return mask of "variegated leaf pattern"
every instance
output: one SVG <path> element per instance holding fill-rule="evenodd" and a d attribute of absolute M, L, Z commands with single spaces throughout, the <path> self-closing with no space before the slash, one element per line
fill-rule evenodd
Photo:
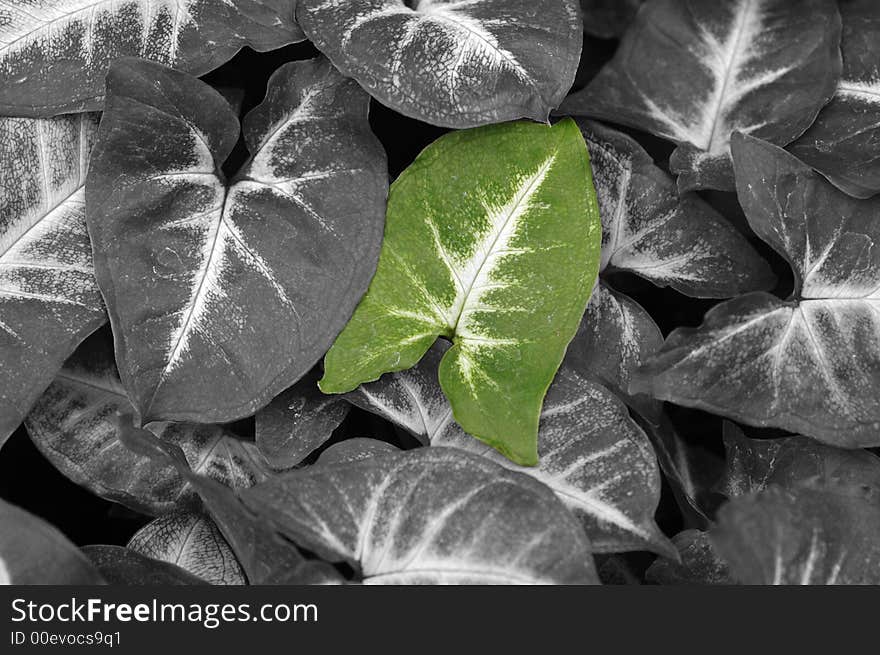
<path fill-rule="evenodd" d="M 729 497 L 734 497 L 762 491 L 771 484 L 790 489 L 800 485 L 821 482 L 854 488 L 873 488 L 880 492 L 880 457 L 861 449 L 845 449 L 829 446 L 803 436 L 796 436 L 773 439 L 752 439 L 746 436 L 741 429 L 730 423 L 724 425 L 724 440 L 727 467 L 724 476 L 719 485 L 719 490 Z"/>
<path fill-rule="evenodd" d="M 299 464 L 315 450 L 329 439 L 348 414 L 351 405 L 338 396 L 331 396 L 321 393 L 316 384 L 321 373 L 316 368 L 294 385 L 274 399 L 271 403 L 256 414 L 256 444 L 273 468 L 283 470 Z"/>
<path fill-rule="evenodd" d="M 91 249 L 85 221 L 84 186 L 90 154 L 99 119 L 94 113 L 50 119 L 0 118 L 0 447 L 21 422 L 32 405 L 79 343 L 106 320 L 101 296 L 94 278 Z"/>
<path fill-rule="evenodd" d="M 733 141 L 739 199 L 754 231 L 790 261 L 798 284 L 793 298 L 785 302 L 766 293 L 750 293 L 712 308 L 701 327 L 675 329 L 648 368 L 638 388 L 648 388 L 659 398 L 721 414 L 752 425 L 779 427 L 843 447 L 880 445 L 880 398 L 875 392 L 880 380 L 880 249 L 876 245 L 880 237 L 880 200 L 856 200 L 841 192 L 814 171 L 777 146 L 740 134 Z"/>
<path fill-rule="evenodd" d="M 20 508 L 0 499 L 0 552 L 0 585 L 94 585 L 103 584 L 104 580 L 86 557 L 58 530 L 43 520 Z"/>
<path fill-rule="evenodd" d="M 376 99 L 402 114 L 436 125 L 458 128 L 472 127 L 524 117 L 546 122 L 550 110 L 558 106 L 573 83 L 582 45 L 580 12 L 577 0 L 360 0 L 298 0 L 297 17 L 309 38 L 343 73 L 357 80 Z"/>
<path fill-rule="evenodd" d="M 452 416 L 452 410 L 439 384 L 438 371 L 442 360 L 451 345 L 445 340 L 437 340 L 414 367 L 395 373 L 387 373 L 375 382 L 363 384 L 353 391 L 345 394 L 344 398 L 356 406 L 380 416 L 411 433 L 424 445 L 428 445 L 447 426 Z"/>
<path fill-rule="evenodd" d="M 771 485 L 763 492 L 735 498 L 720 509 L 717 526 L 709 532 L 714 548 L 727 563 L 732 577 L 742 583 L 756 585 L 823 585 L 880 584 L 880 509 L 876 496 L 864 496 L 831 488 L 802 487 L 792 491 Z"/>
<path fill-rule="evenodd" d="M 152 515 L 166 513 L 179 505 L 192 503 L 196 497 L 185 480 L 170 466 L 158 464 L 127 449 L 119 440 L 116 415 L 131 414 L 133 409 L 117 376 L 112 353 L 100 332 L 87 341 L 68 362 L 35 405 L 24 423 L 34 444 L 57 469 L 74 482 L 106 499 L 123 504 L 137 511 Z M 266 478 L 270 471 L 254 444 L 241 440 L 220 426 L 177 423 L 153 423 L 148 428 L 160 438 L 179 445 L 195 471 L 233 488 L 250 486 Z"/>
<path fill-rule="evenodd" d="M 225 585 L 237 585 L 246 584 L 243 572 L 229 546 L 210 518 L 201 514 L 187 511 L 176 511 L 153 520 L 137 532 L 127 544 L 127 548 L 150 558 L 171 563 L 212 584 Z"/>
<path fill-rule="evenodd" d="M 363 385 L 346 397 L 359 406 L 382 416 L 411 432 L 424 444 L 458 448 L 484 457 L 504 466 L 531 476 L 547 485 L 581 521 L 596 553 L 646 549 L 668 554 L 674 551 L 652 519 L 660 498 L 660 477 L 653 451 L 647 437 L 630 418 L 624 405 L 609 392 L 563 365 L 545 397 L 538 438 L 539 464 L 535 467 L 520 467 L 465 433 L 453 420 L 451 410 L 439 387 L 437 370 L 448 345 L 438 343 L 411 369 L 383 376 L 379 381 Z"/>
<path fill-rule="evenodd" d="M 801 138 L 791 144 L 789 151 L 824 174 L 838 187 L 853 196 L 866 198 L 880 192 L 880 4 L 872 0 L 849 0 L 840 4 L 843 22 L 842 44 L 843 70 L 833 99 L 822 110 L 813 124 Z"/>
<path fill-rule="evenodd" d="M 108 584 L 117 585 L 157 586 L 162 585 L 203 585 L 208 583 L 176 565 L 150 558 L 128 548 L 112 545 L 91 545 L 81 549 Z"/>
<path fill-rule="evenodd" d="M 631 550 L 648 550 L 674 556 L 675 550 L 654 522 L 654 516 L 660 497 L 660 473 L 652 447 L 644 433 L 630 417 L 624 404 L 602 387 L 563 367 L 559 372 L 545 399 L 538 439 L 539 465 L 532 468 L 516 466 L 493 450 L 470 437 L 451 421 L 433 441 L 433 445 L 464 449 L 531 476 L 547 485 L 582 522 L 595 552 L 617 552 Z"/>
<path fill-rule="evenodd" d="M 621 395 L 627 395 L 632 376 L 663 344 L 663 336 L 648 312 L 632 299 L 616 291 L 600 281 L 595 288 L 577 333 L 566 351 L 565 364 L 582 375 L 596 380 Z"/>
<path fill-rule="evenodd" d="M 89 228 L 95 247 L 97 277 L 108 304 L 122 381 L 142 421 L 167 419 L 200 422 L 224 422 L 250 415 L 311 369 L 349 318 L 374 272 L 381 244 L 387 183 L 385 152 L 367 125 L 368 97 L 322 58 L 284 65 L 271 78 L 265 101 L 245 117 L 244 133 L 252 158 L 227 187 L 217 170 L 238 139 L 238 121 L 224 100 L 207 85 L 182 73 L 142 60 L 118 60 L 108 75 L 108 102 L 87 186 Z"/>
<path fill-rule="evenodd" d="M 653 160 L 635 140 L 626 135 L 596 123 L 578 120 L 590 152 L 594 179 L 603 225 L 601 272 L 628 271 L 645 278 L 660 286 L 669 286 L 687 295 L 699 297 L 730 297 L 744 292 L 773 287 L 774 277 L 768 265 L 737 230 L 707 203 L 694 194 L 679 195 L 674 179 L 654 165 Z"/>
<path fill-rule="evenodd" d="M 235 555 L 249 583 L 253 585 L 286 584 L 334 584 L 342 581 L 342 576 L 328 563 L 304 557 L 297 547 L 274 531 L 269 524 L 247 509 L 233 490 L 212 479 L 194 472 L 181 449 L 173 443 L 160 439 L 150 431 L 133 427 L 129 417 L 119 421 L 120 439 L 127 448 L 161 466 L 170 465 L 194 488 L 201 498 L 205 509 Z"/>
<path fill-rule="evenodd" d="M 585 584 L 597 582 L 588 542 L 577 522 L 547 488 L 525 475 L 508 470 L 488 460 L 451 448 L 422 448 L 335 465 L 316 465 L 286 472 L 239 494 L 247 506 L 287 537 L 326 560 L 344 562 L 356 568 L 364 584 Z"/>
<path fill-rule="evenodd" d="M 354 315 L 326 356 L 322 390 L 331 393 L 346 392 L 385 373 L 412 367 L 441 335 L 455 341 L 440 365 L 440 382 L 461 427 L 520 464 L 536 464 L 536 439 L 541 402 L 582 316 L 597 275 L 601 229 L 585 144 L 575 123 L 567 119 L 551 127 L 522 122 L 459 131 L 443 136 L 426 149 L 393 185 L 388 204 L 386 233 L 377 273 Z"/>
<path fill-rule="evenodd" d="M 841 70 L 839 46 L 841 27 L 837 4 L 832 0 L 804 0 L 795 4 L 787 0 L 650 0 L 644 4 L 612 60 L 586 88 L 570 96 L 562 106 L 561 113 L 584 115 L 645 130 L 678 144 L 669 165 L 678 176 L 678 187 L 683 191 L 706 188 L 733 190 L 734 184 L 729 148 L 730 135 L 740 130 L 782 146 L 801 136 L 833 95 Z"/>
<path fill-rule="evenodd" d="M 261 51 L 276 48 L 303 40 L 304 36 L 295 23 L 291 3 L 286 0 L 54 0 L 0 0 L 0 113 L 9 115 L 44 116 L 102 108 L 104 92 L 104 78 L 111 61 L 122 56 L 144 57 L 199 76 L 223 64 L 245 45 Z"/>

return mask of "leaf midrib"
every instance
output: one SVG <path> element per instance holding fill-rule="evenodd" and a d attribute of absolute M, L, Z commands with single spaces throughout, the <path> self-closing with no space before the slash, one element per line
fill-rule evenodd
<path fill-rule="evenodd" d="M 521 190 L 515 204 L 495 234 L 485 256 L 462 294 L 462 298 L 457 308 L 458 310 L 455 325 L 451 326 L 452 334 L 458 336 L 458 328 L 461 318 L 465 314 L 477 280 L 481 279 L 487 264 L 495 252 L 501 237 L 505 232 L 510 222 L 522 205 L 529 202 L 531 197 L 543 183 L 547 173 L 555 162 L 558 154 L 558 147 L 544 161 L 536 173 L 543 173 L 543 175 L 535 175 L 535 178 L 526 189 Z M 450 271 L 455 275 L 460 279 L 460 275 L 455 271 Z"/>

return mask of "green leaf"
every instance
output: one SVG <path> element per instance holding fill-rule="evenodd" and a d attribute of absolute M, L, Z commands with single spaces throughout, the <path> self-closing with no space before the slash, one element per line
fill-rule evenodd
<path fill-rule="evenodd" d="M 455 344 L 444 357 L 439 370 L 440 383 L 453 408 L 454 418 L 467 432 L 494 447 L 519 465 L 537 464 L 537 431 L 543 398 L 579 325 L 599 270 L 601 226 L 586 147 L 577 125 L 569 119 L 552 126 L 522 122 L 503 124 L 447 134 L 426 149 L 392 186 L 387 210 L 385 236 L 377 273 L 354 315 L 325 358 L 325 377 L 318 383 L 325 393 L 346 392 L 387 372 L 405 370 L 417 363 L 438 337 L 450 338 Z"/>

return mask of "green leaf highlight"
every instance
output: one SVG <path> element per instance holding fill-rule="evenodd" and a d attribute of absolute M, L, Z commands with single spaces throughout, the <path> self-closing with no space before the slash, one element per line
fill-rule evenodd
<path fill-rule="evenodd" d="M 599 270 L 601 226 L 586 146 L 577 125 L 569 119 L 552 126 L 523 122 L 490 126 L 447 134 L 428 147 L 392 186 L 386 219 L 385 235 L 377 273 L 354 315 L 325 357 L 325 375 L 318 385 L 326 393 L 344 393 L 387 372 L 404 370 L 416 364 L 439 336 L 454 342 L 440 364 L 439 378 L 456 420 L 465 431 L 495 448 L 519 465 L 537 464 L 537 429 L 543 398 L 579 325 Z"/>

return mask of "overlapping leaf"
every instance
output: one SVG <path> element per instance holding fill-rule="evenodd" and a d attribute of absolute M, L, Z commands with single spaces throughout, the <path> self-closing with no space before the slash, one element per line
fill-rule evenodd
<path fill-rule="evenodd" d="M 342 77 L 323 59 L 287 64 L 273 74 L 265 101 L 244 119 L 244 133 L 252 158 L 228 187 L 217 170 L 238 139 L 238 121 L 221 96 L 194 78 L 150 62 L 129 59 L 116 62 L 108 75 L 108 102 L 87 185 L 89 230 L 94 244 L 97 276 L 109 309 L 121 379 L 142 421 L 164 419 L 221 422 L 249 415 L 308 371 L 326 350 L 349 317 L 374 272 L 381 241 L 387 180 L 385 156 L 367 123 L 368 98 L 355 83 Z"/>
<path fill-rule="evenodd" d="M 245 507 L 233 490 L 207 477 L 194 473 L 182 451 L 176 445 L 160 439 L 148 430 L 134 428 L 124 418 L 118 421 L 120 438 L 124 445 L 138 455 L 153 460 L 159 465 L 172 466 L 199 494 L 207 511 L 233 551 L 250 584 L 256 585 L 283 584 L 333 584 L 341 582 L 342 578 L 332 566 L 324 562 L 306 559 L 295 546 L 273 530 L 267 522 L 256 516 Z"/>
<path fill-rule="evenodd" d="M 837 186 L 851 195 L 866 198 L 880 191 L 880 4 L 872 0 L 848 0 L 839 4 L 843 22 L 842 44 L 843 70 L 833 99 L 819 114 L 815 122 L 804 135 L 789 147 L 792 153 L 824 174 Z"/>
<path fill-rule="evenodd" d="M 629 417 L 625 407 L 607 391 L 563 365 L 545 398 L 538 437 L 539 464 L 535 467 L 520 467 L 465 433 L 452 419 L 452 413 L 439 387 L 437 370 L 447 346 L 436 344 L 415 368 L 383 376 L 379 381 L 364 385 L 347 396 L 359 406 L 379 414 L 410 431 L 425 444 L 458 448 L 484 457 L 499 464 L 531 476 L 547 485 L 582 522 L 595 552 L 647 549 L 670 553 L 671 546 L 653 522 L 653 515 L 659 502 L 660 479 L 654 454 L 645 435 Z"/>
<path fill-rule="evenodd" d="M 166 585 L 203 585 L 207 582 L 174 564 L 150 558 L 128 548 L 111 545 L 93 545 L 84 547 L 82 551 L 97 569 L 103 578 L 111 585 L 161 586 Z"/>
<path fill-rule="evenodd" d="M 187 511 L 176 511 L 156 519 L 139 530 L 129 541 L 127 548 L 153 559 L 171 563 L 212 584 L 231 585 L 245 584 L 244 575 L 233 553 L 214 523 L 207 516 Z"/>
<path fill-rule="evenodd" d="M 648 313 L 632 299 L 611 289 L 604 282 L 599 282 L 594 290 L 578 331 L 568 348 L 565 358 L 566 365 L 585 376 L 597 380 L 614 391 L 626 392 L 632 374 L 659 349 L 663 341 L 662 334 Z"/>
<path fill-rule="evenodd" d="M 0 584 L 31 585 L 35 584 L 78 585 L 103 584 L 103 579 L 86 557 L 55 528 L 33 515 L 0 499 Z"/>
<path fill-rule="evenodd" d="M 325 375 L 320 384 L 325 393 L 346 392 L 385 373 L 412 367 L 440 335 L 455 340 L 440 366 L 440 383 L 461 426 L 520 464 L 536 464 L 536 438 L 541 402 L 583 314 L 596 277 L 599 257 L 600 224 L 585 145 L 574 121 L 564 121 L 552 127 L 527 123 L 513 123 L 450 133 L 429 146 L 394 183 L 388 205 L 386 233 L 377 274 L 354 315 L 325 358 Z"/>
<path fill-rule="evenodd" d="M 321 464 L 335 464 L 352 462 L 397 452 L 398 448 L 386 442 L 368 438 L 357 437 L 340 442 L 331 446 L 321 453 L 317 461 Z"/>
<path fill-rule="evenodd" d="M 635 127 L 674 141 L 678 146 L 669 163 L 673 172 L 679 175 L 678 184 L 682 191 L 698 188 L 733 189 L 733 174 L 728 146 L 732 132 L 739 130 L 783 146 L 800 136 L 812 123 L 820 109 L 832 98 L 840 73 L 840 17 L 834 0 L 805 0 L 796 4 L 786 0 L 721 0 L 713 3 L 694 0 L 651 0 L 645 3 L 631 28 L 627 31 L 614 58 L 586 88 L 570 96 L 560 109 L 563 113 L 585 115 Z"/>
<path fill-rule="evenodd" d="M 447 342 L 439 341 L 434 343 L 417 364 L 411 368 L 395 373 L 385 374 L 375 382 L 364 384 L 344 396 L 351 403 L 386 419 L 410 432 L 424 445 L 430 445 L 431 441 L 438 436 L 451 420 L 452 410 L 439 384 L 438 371 L 442 360 L 450 346 Z"/>
<path fill-rule="evenodd" d="M 767 264 L 736 229 L 708 204 L 695 194 L 679 195 L 673 178 L 655 166 L 652 159 L 636 141 L 626 135 L 598 124 L 579 120 L 579 125 L 589 148 L 595 185 L 603 227 L 601 272 L 621 270 L 637 274 L 660 286 L 669 286 L 684 294 L 699 297 L 730 297 L 743 292 L 773 287 L 773 276 Z"/>
<path fill-rule="evenodd" d="M 100 293 L 94 278 L 91 249 L 86 229 L 83 187 L 98 120 L 96 115 L 85 114 L 49 120 L 0 118 L 0 447 L 20 423 L 32 405 L 79 343 L 106 320 Z"/>
<path fill-rule="evenodd" d="M 371 95 L 398 112 L 429 123 L 458 128 L 470 127 L 525 117 L 546 122 L 550 110 L 558 106 L 573 83 L 582 44 L 582 24 L 577 0 L 365 0 L 357 3 L 346 0 L 298 0 L 297 18 L 312 42 L 345 74 L 357 80 Z"/>
<path fill-rule="evenodd" d="M 880 508 L 876 496 L 863 496 L 848 489 L 800 487 L 792 490 L 771 486 L 762 492 L 736 498 L 720 509 L 718 525 L 710 534 L 716 550 L 728 564 L 732 577 L 745 584 L 801 585 L 832 584 L 880 584 Z"/>
<path fill-rule="evenodd" d="M 295 24 L 291 3 L 281 0 L 134 0 L 123 2 L 115 0 L 0 0 L 0 113 L 9 115 L 48 116 L 68 112 L 101 109 L 104 92 L 104 77 L 111 61 L 121 56 L 140 56 L 198 75 L 220 66 L 245 45 L 263 51 L 303 40 L 303 34 Z"/>
<path fill-rule="evenodd" d="M 858 449 L 847 450 L 826 445 L 805 437 L 798 436 L 775 439 L 750 439 L 736 426 L 727 423 L 724 432 L 727 468 L 720 490 L 730 497 L 734 497 L 762 491 L 770 485 L 776 485 L 788 489 L 802 485 L 820 482 L 855 488 L 874 488 L 880 491 L 880 458 L 870 452 Z"/>
<path fill-rule="evenodd" d="M 528 476 L 513 472 L 487 460 L 452 448 L 424 448 L 336 465 L 316 465 L 284 473 L 239 494 L 245 504 L 289 538 L 328 561 L 345 561 L 359 571 L 365 584 L 524 584 L 547 583 L 581 584 L 597 582 L 588 543 L 580 526 L 548 489 Z"/>
<path fill-rule="evenodd" d="M 673 541 L 678 552 L 680 562 L 662 557 L 655 560 L 646 572 L 646 579 L 656 584 L 671 585 L 715 585 L 736 583 L 731 577 L 726 563 L 720 559 L 707 533 L 696 530 L 686 530 L 674 536 Z"/>
<path fill-rule="evenodd" d="M 137 511 L 158 515 L 192 499 L 193 493 L 186 481 L 170 466 L 158 464 L 127 449 L 119 440 L 116 415 L 132 413 L 132 407 L 117 376 L 112 353 L 100 332 L 87 341 L 68 362 L 36 404 L 25 422 L 31 439 L 48 460 L 70 479 L 106 499 L 121 503 Z M 162 438 L 179 445 L 196 471 L 231 487 L 249 486 L 267 477 L 268 468 L 253 444 L 241 440 L 219 426 L 169 423 L 152 423 L 149 429 Z"/>
<path fill-rule="evenodd" d="M 788 153 L 765 142 L 742 135 L 733 140 L 738 194 L 753 230 L 791 262 L 797 281 L 796 294 L 787 302 L 763 293 L 748 294 L 713 308 L 700 328 L 674 330 L 636 388 L 650 388 L 658 398 L 719 413 L 755 425 L 779 427 L 836 445 L 848 447 L 880 444 L 880 397 L 875 393 L 880 380 L 880 249 L 876 244 L 880 236 L 880 200 L 858 200 L 847 196 Z"/>
<path fill-rule="evenodd" d="M 320 372 L 313 370 L 292 387 L 275 398 L 271 403 L 256 414 L 256 442 L 261 452 L 273 468 L 283 470 L 299 464 L 318 447 L 329 439 L 334 430 L 343 422 L 351 406 L 343 398 L 322 394 L 316 385 Z"/>

